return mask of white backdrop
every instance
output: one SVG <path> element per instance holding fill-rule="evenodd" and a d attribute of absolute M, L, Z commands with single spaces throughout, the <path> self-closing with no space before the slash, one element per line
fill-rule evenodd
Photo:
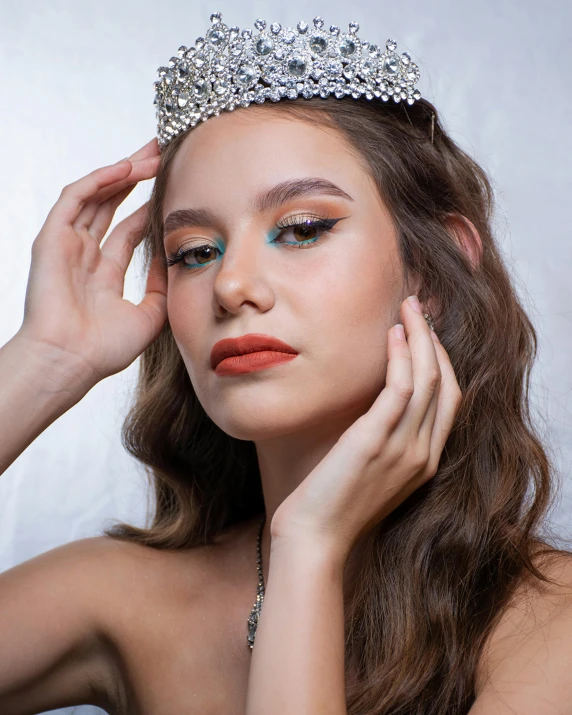
<path fill-rule="evenodd" d="M 220 9 L 227 24 L 252 27 L 257 16 L 289 26 L 318 15 L 345 30 L 350 19 L 361 23 L 360 37 L 383 45 L 389 36 L 397 41 L 399 51 L 408 50 L 421 68 L 420 91 L 439 108 L 446 130 L 488 170 L 497 192 L 496 234 L 539 335 L 541 351 L 532 377 L 538 420 L 562 480 L 561 498 L 551 518 L 565 536 L 571 535 L 572 393 L 572 250 L 569 206 L 572 193 L 572 149 L 570 80 L 572 53 L 570 40 L 571 6 L 563 0 L 478 0 L 413 0 L 397 3 L 360 0 L 348 4 L 338 0 L 219 2 L 128 0 L 59 0 L 0 3 L 0 62 L 4 69 L 0 103 L 1 208 L 0 247 L 0 345 L 8 341 L 21 325 L 32 243 L 64 185 L 132 153 L 155 135 L 154 88 L 157 67 L 165 65 L 181 44 L 190 45 L 208 29 L 210 13 Z M 0 571 L 66 542 L 98 534 L 111 516 L 143 524 L 146 505 L 145 479 L 141 468 L 122 449 L 119 434 L 136 376 L 137 360 L 127 370 L 100 383 L 77 405 L 46 430 L 0 478 Z M 148 199 L 152 181 L 138 186 L 118 211 L 112 226 Z M 144 289 L 137 257 L 127 272 L 125 297 L 138 303 Z M 56 711 L 84 715 L 103 712 L 89 706 Z"/>

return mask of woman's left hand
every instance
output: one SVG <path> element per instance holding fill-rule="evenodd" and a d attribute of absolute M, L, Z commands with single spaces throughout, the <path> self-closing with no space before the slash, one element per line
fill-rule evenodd
<path fill-rule="evenodd" d="M 401 304 L 401 314 L 407 340 L 399 339 L 395 326 L 388 331 L 388 362 L 385 386 L 369 410 L 352 424 L 342 435 L 336 444 L 295 490 L 282 502 L 274 514 L 271 524 L 272 542 L 291 539 L 307 544 L 316 539 L 343 559 L 347 558 L 355 543 L 392 511 L 420 486 L 436 474 L 440 457 L 462 400 L 462 395 L 447 353 L 428 326 L 422 312 L 416 312 L 408 298 Z"/>

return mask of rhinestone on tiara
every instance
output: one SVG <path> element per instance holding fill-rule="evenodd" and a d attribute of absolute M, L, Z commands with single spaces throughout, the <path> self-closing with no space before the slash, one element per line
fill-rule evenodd
<path fill-rule="evenodd" d="M 422 96 L 415 86 L 420 77 L 419 69 L 407 52 L 397 54 L 395 41 L 388 39 L 384 50 L 358 38 L 359 23 L 350 21 L 347 33 L 333 24 L 326 32 L 322 17 L 314 17 L 313 28 L 301 20 L 295 29 L 257 19 L 254 25 L 257 33 L 248 28 L 229 27 L 222 22 L 222 12 L 215 12 L 210 16 L 211 26 L 203 37 L 198 37 L 192 47 L 181 46 L 168 65 L 160 67 L 157 72 L 159 79 L 154 83 L 159 149 L 164 148 L 176 135 L 220 112 L 272 100 L 319 97 L 361 97 L 412 104 Z"/>

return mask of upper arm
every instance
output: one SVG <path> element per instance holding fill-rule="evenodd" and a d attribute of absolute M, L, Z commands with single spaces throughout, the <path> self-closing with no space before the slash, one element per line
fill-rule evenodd
<path fill-rule="evenodd" d="M 106 705 L 106 686 L 111 671 L 102 608 L 103 599 L 98 597 L 105 588 L 104 572 L 110 537 L 93 537 L 66 544 L 39 555 L 0 574 L 0 712 L 4 715 L 24 715 L 79 704 Z"/>
<path fill-rule="evenodd" d="M 572 715 L 572 558 L 558 558 L 558 562 L 545 571 L 548 576 L 560 582 L 558 587 L 547 584 L 542 587 L 547 590 L 541 594 L 526 590 L 518 606 L 507 611 L 490 641 L 483 664 L 482 684 L 478 689 L 478 695 L 469 715 L 557 715 Z"/>

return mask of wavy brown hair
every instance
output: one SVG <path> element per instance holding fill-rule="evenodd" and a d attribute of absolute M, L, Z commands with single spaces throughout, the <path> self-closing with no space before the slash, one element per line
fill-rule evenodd
<path fill-rule="evenodd" d="M 535 557 L 570 553 L 554 546 L 559 537 L 542 538 L 541 529 L 555 496 L 556 473 L 529 412 L 530 373 L 537 347 L 536 332 L 518 298 L 492 230 L 494 194 L 486 172 L 446 134 L 435 108 L 423 98 L 412 105 L 319 97 L 261 104 L 253 109 L 274 112 L 339 131 L 376 184 L 396 228 L 404 278 L 415 273 L 423 281 L 417 293 L 422 304 L 430 305 L 436 331 L 450 358 L 464 398 L 435 474 L 369 533 L 355 593 L 346 605 L 346 663 L 352 663 L 359 680 L 346 692 L 349 715 L 459 715 L 467 713 L 475 699 L 476 669 L 484 644 L 522 579 L 552 583 Z M 118 522 L 104 534 L 159 549 L 184 549 L 212 542 L 224 528 L 263 515 L 264 503 L 254 442 L 231 438 L 207 416 L 196 395 L 167 321 L 158 339 L 143 352 L 135 401 L 124 423 L 122 437 L 125 448 L 144 465 L 154 486 L 155 504 L 147 529 Z M 172 161 L 187 133 L 181 133 L 165 147 L 150 200 L 143 246 L 147 268 L 157 252 L 164 258 L 162 211 Z M 455 237 L 452 217 L 468 217 L 480 235 L 482 250 L 475 244 L 479 259 L 474 265 Z"/>

